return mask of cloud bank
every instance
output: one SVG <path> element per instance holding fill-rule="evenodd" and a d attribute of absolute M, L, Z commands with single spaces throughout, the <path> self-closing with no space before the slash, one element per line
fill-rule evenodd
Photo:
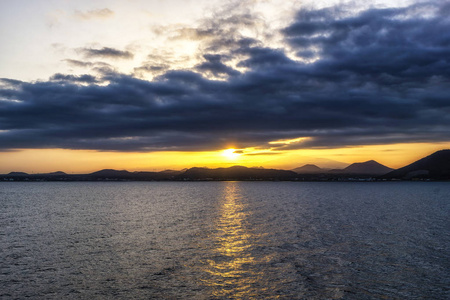
<path fill-rule="evenodd" d="M 373 8 L 355 12 L 338 6 L 321 9 L 301 9 L 291 23 L 280 31 L 284 44 L 284 48 L 269 46 L 264 39 L 250 38 L 242 34 L 242 28 L 260 28 L 262 20 L 247 11 L 225 14 L 203 22 L 199 28 L 186 28 L 179 32 L 201 41 L 199 48 L 202 62 L 190 69 L 176 70 L 165 65 L 160 76 L 149 81 L 111 71 L 103 72 L 101 76 L 56 74 L 48 81 L 26 82 L 3 78 L 0 90 L 0 149 L 41 148 L 89 149 L 118 151 L 203 150 L 222 149 L 231 145 L 238 148 L 257 147 L 278 150 L 306 148 L 328 148 L 354 145 L 385 144 L 403 142 L 450 142 L 450 29 L 449 4 L 431 2 L 411 5 L 407 7 L 383 9 Z M 133 58 L 133 53 L 105 47 L 101 49 L 82 49 L 87 58 Z M 272 141 L 308 137 L 289 144 L 268 144 Z M 68 63 L 88 67 L 90 63 L 67 59 Z M 151 66 L 137 66 L 143 70 Z"/>

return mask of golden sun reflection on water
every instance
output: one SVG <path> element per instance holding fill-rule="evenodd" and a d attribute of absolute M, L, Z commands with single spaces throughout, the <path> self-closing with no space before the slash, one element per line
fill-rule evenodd
<path fill-rule="evenodd" d="M 204 284 L 212 288 L 213 297 L 231 299 L 254 299 L 259 298 L 267 288 L 262 281 L 264 273 L 257 268 L 258 260 L 251 254 L 252 242 L 252 236 L 246 227 L 246 221 L 249 216 L 249 213 L 239 189 L 239 183 L 235 182 L 227 182 L 224 191 L 224 195 L 219 218 L 215 226 L 216 235 L 214 237 L 213 259 L 208 259 L 203 271 L 205 271 L 208 275 L 204 281 Z"/>

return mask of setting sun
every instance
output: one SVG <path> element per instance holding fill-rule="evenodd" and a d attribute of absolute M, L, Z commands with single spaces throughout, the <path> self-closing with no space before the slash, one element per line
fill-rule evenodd
<path fill-rule="evenodd" d="M 236 152 L 238 150 L 234 149 L 225 149 L 227 150 L 223 150 L 222 155 L 226 157 L 226 158 L 230 160 L 234 160 L 238 158 L 241 154 Z"/>

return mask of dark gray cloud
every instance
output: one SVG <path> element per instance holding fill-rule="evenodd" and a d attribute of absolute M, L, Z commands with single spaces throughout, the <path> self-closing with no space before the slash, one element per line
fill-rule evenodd
<path fill-rule="evenodd" d="M 231 24 L 252 24 L 249 15 L 227 16 L 222 29 L 219 17 L 203 28 L 215 36 L 218 31 L 224 33 L 223 42 L 209 38 L 204 50 L 204 61 L 191 70 L 175 70 L 165 71 L 151 82 L 111 71 L 103 73 L 103 78 L 87 78 L 57 74 L 47 82 L 23 82 L 4 79 L 0 94 L 0 145 L 1 149 L 56 147 L 60 148 L 135 151 L 170 150 L 207 150 L 224 148 L 233 145 L 237 148 L 252 147 L 270 147 L 276 151 L 300 148 L 320 148 L 404 142 L 450 142 L 450 40 L 448 6 L 429 3 L 423 3 L 395 9 L 369 9 L 353 14 L 336 7 L 319 10 L 302 10 L 288 27 L 282 31 L 291 48 L 298 53 L 298 60 L 290 59 L 283 49 L 273 49 L 259 41 L 246 38 L 235 32 Z M 298 137 L 312 137 L 299 143 L 283 144 L 267 144 L 271 141 Z M 230 58 L 241 58 L 238 66 L 248 68 L 244 74 L 227 65 Z M 206 72 L 217 76 L 227 75 L 225 80 L 211 80 L 201 75 Z M 106 84 L 99 85 L 88 80 L 99 80 Z"/>
<path fill-rule="evenodd" d="M 50 80 L 55 81 L 63 82 L 86 83 L 96 83 L 98 82 L 95 76 L 90 75 L 86 74 L 77 76 L 73 75 L 70 75 L 58 73 L 51 76 Z"/>
<path fill-rule="evenodd" d="M 158 63 L 148 62 L 143 65 L 139 67 L 135 68 L 133 74 L 137 77 L 143 77 L 147 74 L 158 75 L 164 74 L 163 73 L 170 69 L 170 65 L 165 63 Z"/>
<path fill-rule="evenodd" d="M 236 76 L 240 74 L 240 72 L 226 65 L 221 61 L 224 59 L 230 59 L 221 55 L 216 54 L 214 55 L 210 54 L 206 54 L 202 57 L 204 57 L 205 61 L 197 66 L 196 65 L 196 69 L 202 73 L 208 73 L 216 77 L 223 77 L 224 75 L 229 76 Z"/>
<path fill-rule="evenodd" d="M 132 59 L 134 56 L 132 52 L 128 51 L 124 51 L 112 48 L 106 47 L 104 47 L 100 49 L 84 48 L 80 49 L 81 52 L 88 58 L 103 58 L 122 59 Z"/>

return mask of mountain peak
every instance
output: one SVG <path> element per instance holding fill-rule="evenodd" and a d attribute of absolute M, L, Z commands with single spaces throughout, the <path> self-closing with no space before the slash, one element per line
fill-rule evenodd
<path fill-rule="evenodd" d="M 301 167 L 296 168 L 291 171 L 293 171 L 299 174 L 310 174 L 323 172 L 324 170 L 317 166 L 313 164 L 306 164 Z"/>
<path fill-rule="evenodd" d="M 387 173 L 392 171 L 393 169 L 390 168 L 379 163 L 374 160 L 369 160 L 369 161 L 357 163 L 354 163 L 342 170 L 343 173 L 352 174 L 362 174 L 379 175 L 383 175 Z"/>

